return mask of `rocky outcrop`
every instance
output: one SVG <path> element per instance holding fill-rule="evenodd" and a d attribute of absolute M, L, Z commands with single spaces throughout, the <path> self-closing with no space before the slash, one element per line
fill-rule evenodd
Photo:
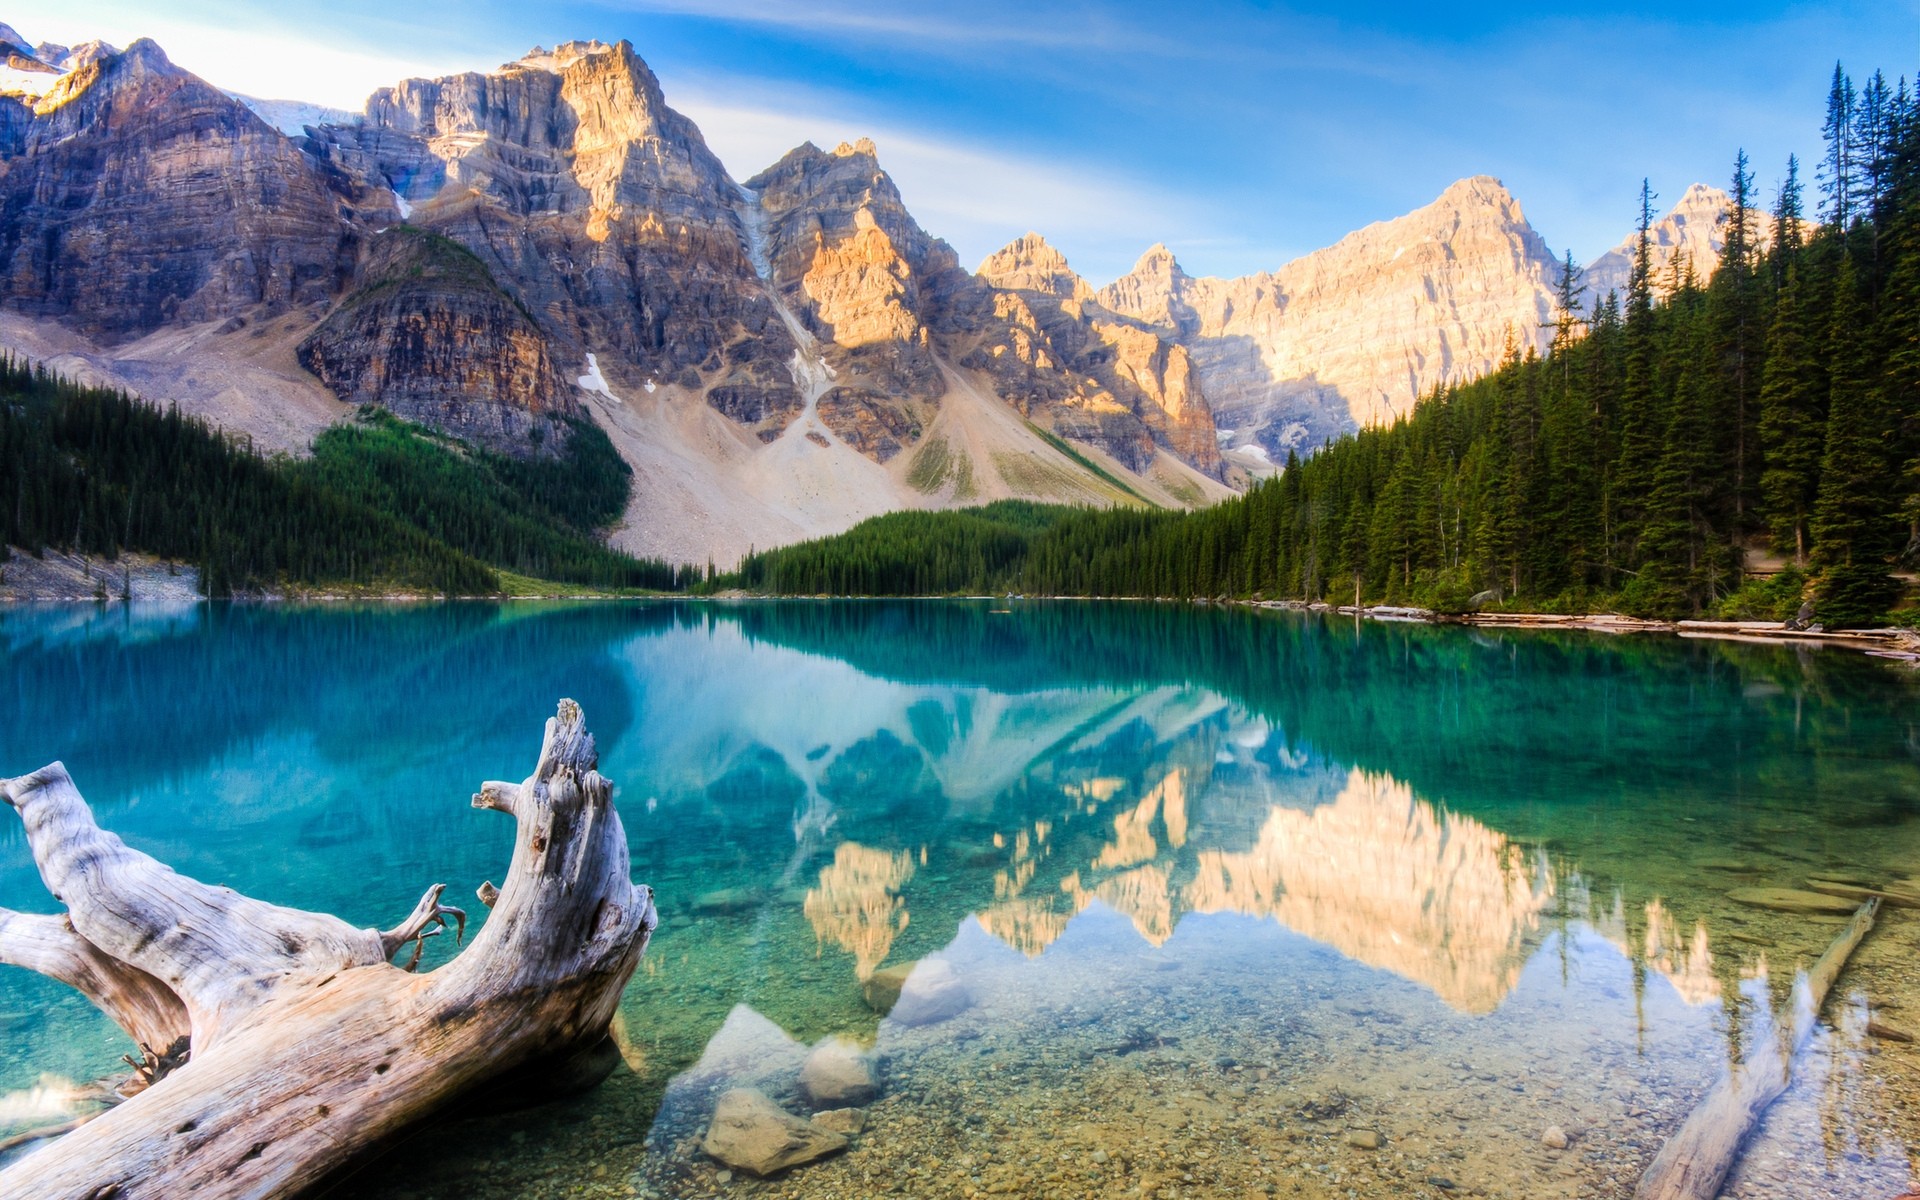
<path fill-rule="evenodd" d="M 992 376 L 997 391 L 1030 415 L 1043 411 L 1056 432 L 1098 445 L 1135 471 L 1146 471 L 1161 446 L 1204 473 L 1218 477 L 1222 468 L 1211 410 L 1200 386 L 1188 351 L 1164 331 L 1096 303 L 1093 290 L 1040 235 L 1031 232 L 985 260 L 975 274 L 991 288 L 992 321 L 979 321 L 980 333 L 961 363 Z"/>
<path fill-rule="evenodd" d="M 576 363 L 593 349 L 617 384 L 669 383 L 706 396 L 716 408 L 767 436 L 776 435 L 803 405 L 787 364 L 796 347 L 753 271 L 736 208 L 737 189 L 692 122 L 666 105 L 656 78 L 627 43 L 584 42 L 536 52 L 493 73 L 410 80 L 375 93 L 360 124 L 316 129 L 308 144 L 314 155 L 389 186 L 410 221 L 465 244 L 546 327 L 558 353 Z"/>
<path fill-rule="evenodd" d="M 353 216 L 364 198 L 346 177 L 319 166 L 241 105 L 171 63 L 153 42 L 141 40 L 123 52 L 94 58 L 61 75 L 20 128 L 21 108 L 0 122 L 0 142 L 10 142 L 0 179 L 0 302 L 25 314 L 54 317 L 105 342 L 133 337 L 166 325 L 208 321 L 260 308 L 272 312 L 329 302 L 352 272 L 359 234 Z"/>
<path fill-rule="evenodd" d="M 835 385 L 819 399 L 818 412 L 834 434 L 870 457 L 884 463 L 916 439 L 946 389 L 930 326 L 953 291 L 967 283 L 951 248 L 923 231 L 908 213 L 891 178 L 879 166 L 873 142 L 863 139 L 828 152 L 805 143 L 745 184 L 746 223 L 768 285 L 817 347 Z"/>
<path fill-rule="evenodd" d="M 524 454 L 533 448 L 563 445 L 568 426 L 557 418 L 581 413 L 575 389 L 561 380 L 541 332 L 531 315 L 500 287 L 483 263 L 461 245 L 417 227 L 394 227 L 376 237 L 351 292 L 299 347 L 299 361 L 342 399 L 352 403 L 377 403 L 405 417 L 509 453 Z"/>
<path fill-rule="evenodd" d="M 1438 385 L 1483 374 L 1499 360 L 1510 330 L 1521 344 L 1540 344 L 1558 277 L 1554 256 L 1498 180 L 1479 176 L 1454 184 L 1432 204 L 1400 218 L 1375 224 L 1275 271 L 1229 280 L 1188 277 L 1163 246 L 1149 250 L 1131 273 L 1097 293 L 1101 305 L 1158 329 L 1187 348 L 1217 422 L 1231 430 L 1232 444 L 1265 458 L 1316 446 L 1326 437 L 1399 417 Z"/>
<path fill-rule="evenodd" d="M 1657 297 L 1671 295 L 1676 282 L 1690 275 L 1703 286 L 1717 270 L 1732 212 L 1732 199 L 1725 191 L 1698 182 L 1687 189 L 1678 203 L 1650 228 L 1651 285 Z M 1617 246 L 1587 266 L 1582 280 L 1589 305 L 1602 301 L 1612 291 L 1624 300 L 1631 274 L 1638 236 L 1630 235 Z M 1772 238 L 1772 218 L 1758 210 L 1751 213 L 1756 247 L 1764 247 Z"/>

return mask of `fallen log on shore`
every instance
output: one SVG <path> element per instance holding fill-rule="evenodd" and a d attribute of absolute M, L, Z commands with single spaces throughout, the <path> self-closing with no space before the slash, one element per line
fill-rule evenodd
<path fill-rule="evenodd" d="M 0 912 L 0 959 L 75 985 L 133 1036 L 145 1056 L 130 1098 L 0 1172 L 0 1195 L 12 1200 L 287 1197 L 309 1190 L 448 1102 L 504 1075 L 564 1064 L 602 1041 L 656 922 L 651 890 L 631 883 L 628 844 L 578 705 L 563 700 L 547 728 L 536 768 L 524 784 L 485 783 L 472 804 L 513 816 L 519 828 L 512 859 L 486 923 L 463 953 L 428 974 L 413 974 L 421 942 L 465 915 L 440 901 L 442 885 L 431 886 L 410 915 L 391 930 L 358 929 L 330 915 L 283 908 L 184 877 L 102 829 L 60 763 L 0 784 L 0 796 L 20 814 L 41 879 L 68 910 L 64 919 Z M 412 947 L 412 962 L 401 968 L 389 960 Z"/>
<path fill-rule="evenodd" d="M 1769 1105 L 1789 1087 L 1794 1060 L 1810 1039 L 1826 997 L 1856 947 L 1873 926 L 1881 901 L 1876 897 L 1866 901 L 1804 979 L 1796 984 L 1790 1002 L 1792 1012 L 1785 1032 L 1771 1027 L 1759 1032 L 1746 1060 L 1730 1067 L 1649 1166 L 1635 1191 L 1635 1200 L 1714 1200 L 1737 1159 L 1742 1145 Z"/>

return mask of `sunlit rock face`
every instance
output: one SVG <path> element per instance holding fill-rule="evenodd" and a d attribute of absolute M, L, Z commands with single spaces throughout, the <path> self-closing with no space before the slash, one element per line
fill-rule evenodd
<path fill-rule="evenodd" d="M 1649 229 L 1650 282 L 1656 296 L 1669 296 L 1680 281 L 1690 277 L 1703 285 L 1710 281 L 1718 268 L 1732 214 L 1732 197 L 1721 189 L 1698 183 L 1689 186 L 1677 204 Z M 1609 293 L 1618 293 L 1623 300 L 1631 277 L 1637 236 L 1631 235 L 1613 249 L 1587 266 L 1582 281 L 1589 306 L 1603 301 Z M 1751 211 L 1751 235 L 1759 248 L 1771 241 L 1773 222 L 1768 213 Z"/>
<path fill-rule="evenodd" d="M 993 289 L 992 321 L 977 321 L 979 339 L 961 359 L 964 365 L 991 375 L 996 391 L 1028 412 L 1046 411 L 1056 429 L 1098 445 L 1137 471 L 1147 469 L 1158 445 L 1205 473 L 1219 477 L 1222 469 L 1212 411 L 1187 349 L 1161 329 L 1096 303 L 1093 290 L 1039 234 L 1029 233 L 984 260 L 975 274 Z"/>
<path fill-rule="evenodd" d="M 524 453 L 530 445 L 546 448 L 562 445 L 570 427 L 554 418 L 581 415 L 577 390 L 562 379 L 539 328 L 476 257 L 454 242 L 415 228 L 397 226 L 377 235 L 356 276 L 355 288 L 299 346 L 300 362 L 341 398 L 354 404 L 378 403 L 406 417 L 509 453 Z"/>
<path fill-rule="evenodd" d="M 745 184 L 748 196 L 763 215 L 768 283 L 818 342 L 835 384 L 820 400 L 820 414 L 836 435 L 874 459 L 885 462 L 915 442 L 947 388 L 930 327 L 950 291 L 967 283 L 951 247 L 927 234 L 908 213 L 891 178 L 880 167 L 873 142 L 863 139 L 828 152 L 805 143 Z"/>
<path fill-rule="evenodd" d="M 0 148 L 7 156 L 0 178 L 0 301 L 15 311 L 54 319 L 108 343 L 126 340 L 167 325 L 205 322 L 325 304 L 353 270 L 359 234 L 351 217 L 375 200 L 355 182 L 312 161 L 238 102 L 171 63 L 158 46 L 143 38 L 123 52 L 91 54 L 53 82 L 43 96 L 0 100 Z"/>
<path fill-rule="evenodd" d="M 738 190 L 693 123 L 667 105 L 655 76 L 627 43 L 575 42 L 507 64 L 495 72 L 409 80 L 373 94 L 362 122 L 316 130 L 308 145 L 316 156 L 392 189 L 395 217 L 443 234 L 472 250 L 542 325 L 556 358 L 575 364 L 594 348 L 610 379 L 624 386 L 671 382 L 733 410 L 746 424 L 776 432 L 802 405 L 787 364 L 795 345 L 758 283 L 738 213 Z"/>
<path fill-rule="evenodd" d="M 1328 436 L 1401 417 L 1437 386 L 1479 376 L 1497 364 L 1510 334 L 1524 346 L 1543 346 L 1559 274 L 1552 251 L 1528 223 L 1518 203 L 1497 180 L 1482 176 L 1459 181 L 1424 209 L 1366 228 L 1272 272 L 1228 280 L 1187 276 L 1163 245 L 1149 249 L 1130 273 L 1097 293 L 1106 308 L 1163 330 L 1188 349 L 1219 426 L 1232 431 L 1230 443 L 1270 457 L 1315 448 Z"/>

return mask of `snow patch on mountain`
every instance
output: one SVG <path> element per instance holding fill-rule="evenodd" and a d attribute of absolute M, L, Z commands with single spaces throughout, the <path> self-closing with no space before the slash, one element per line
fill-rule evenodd
<path fill-rule="evenodd" d="M 297 100 L 259 98 L 227 90 L 229 97 L 241 103 L 268 124 L 289 137 L 302 136 L 308 126 L 359 124 L 361 115 L 346 110 Z"/>

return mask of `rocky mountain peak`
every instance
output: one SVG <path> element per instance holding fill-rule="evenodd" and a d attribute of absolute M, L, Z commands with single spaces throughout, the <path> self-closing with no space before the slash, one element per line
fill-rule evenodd
<path fill-rule="evenodd" d="M 0 175 L 0 275 L 9 281 L 4 302 L 18 312 L 57 317 L 89 335 L 114 343 L 161 328 L 322 303 L 332 297 L 352 267 L 356 234 L 342 214 L 358 203 L 350 182 L 327 173 L 242 105 L 172 62 L 154 41 L 141 39 L 119 54 L 100 54 L 63 75 L 35 105 Z"/>
<path fill-rule="evenodd" d="M 1172 329 L 1177 336 L 1188 336 L 1197 331 L 1200 320 L 1187 301 L 1190 279 L 1167 246 L 1157 243 L 1141 255 L 1131 271 L 1099 291 L 1096 298 L 1108 308 L 1154 325 Z"/>
<path fill-rule="evenodd" d="M 1036 232 L 1029 232 L 982 261 L 975 273 L 993 287 L 1009 290 L 1041 293 L 1063 300 L 1085 302 L 1093 299 L 1093 290 L 1069 265 L 1065 257 Z"/>
<path fill-rule="evenodd" d="M 1719 188 L 1699 182 L 1689 186 L 1675 205 L 1650 229 L 1652 282 L 1656 295 L 1670 294 L 1675 279 L 1690 272 L 1703 285 L 1714 273 L 1725 245 L 1727 224 L 1732 214 L 1732 196 Z M 1638 234 L 1629 234 L 1619 245 L 1587 266 L 1583 282 L 1589 305 L 1603 300 L 1610 291 L 1625 295 L 1631 275 Z M 1756 209 L 1751 214 L 1756 245 L 1763 246 L 1772 238 L 1772 219 L 1766 212 Z"/>
<path fill-rule="evenodd" d="M 631 44 L 623 41 L 617 46 L 595 40 L 577 40 L 561 43 L 551 51 L 537 45 L 520 59 L 503 65 L 500 69 L 502 73 L 518 69 L 539 70 L 557 74 L 584 58 L 613 54 L 623 51 L 629 56 L 633 56 Z"/>
<path fill-rule="evenodd" d="M 1554 256 L 1499 179 L 1476 175 L 1454 182 L 1429 204 L 1397 218 L 1375 223 L 1276 270 L 1231 280 L 1188 277 L 1163 246 L 1150 249 L 1131 272 L 1098 293 L 1105 307 L 1166 331 L 1189 350 L 1216 417 L 1250 466 L 1353 428 L 1393 420 L 1439 383 L 1480 375 L 1499 360 L 1509 326 L 1533 334 L 1550 309 Z"/>

